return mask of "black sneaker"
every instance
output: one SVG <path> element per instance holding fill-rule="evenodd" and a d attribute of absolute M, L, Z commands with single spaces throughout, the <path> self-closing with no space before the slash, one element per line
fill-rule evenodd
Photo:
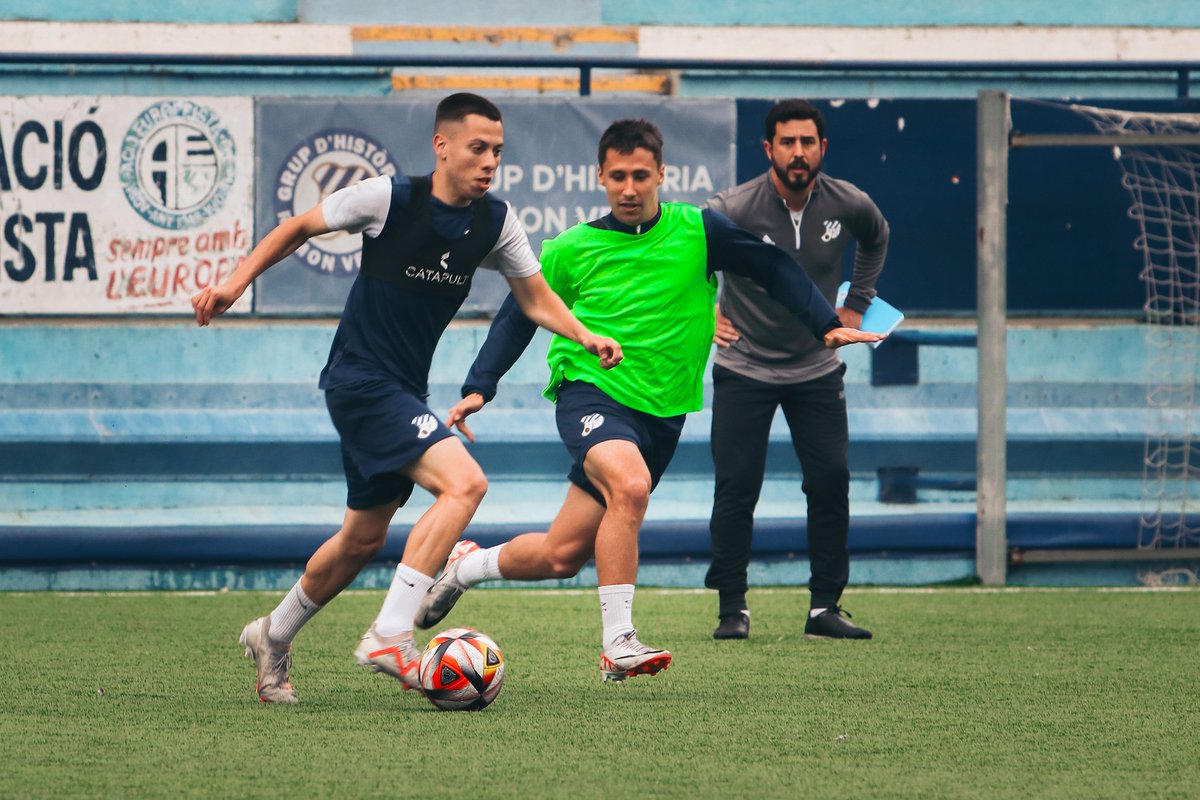
<path fill-rule="evenodd" d="M 719 625 L 713 632 L 713 639 L 748 639 L 751 613 L 746 609 L 741 611 L 721 616 Z"/>
<path fill-rule="evenodd" d="M 804 629 L 804 639 L 820 639 L 824 638 L 841 639 L 872 639 L 871 632 L 848 621 L 850 613 L 837 606 L 832 606 L 815 617 L 809 616 Z"/>

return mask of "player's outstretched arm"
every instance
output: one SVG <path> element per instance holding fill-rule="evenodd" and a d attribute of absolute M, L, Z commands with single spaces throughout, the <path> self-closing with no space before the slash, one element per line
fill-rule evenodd
<path fill-rule="evenodd" d="M 212 319 L 228 310 L 254 280 L 269 268 L 291 254 L 309 239 L 331 231 L 327 225 L 320 204 L 301 215 L 290 218 L 281 223 L 263 238 L 248 256 L 244 258 L 226 281 L 220 285 L 207 287 L 192 297 L 192 304 L 196 320 L 199 326 L 208 325 Z"/>
<path fill-rule="evenodd" d="M 550 288 L 540 272 L 528 277 L 508 279 L 512 294 L 525 316 L 538 325 L 582 345 L 587 351 L 599 357 L 602 368 L 609 369 L 620 363 L 623 357 L 620 345 L 611 338 L 592 334 L 571 312 L 559 296 Z"/>

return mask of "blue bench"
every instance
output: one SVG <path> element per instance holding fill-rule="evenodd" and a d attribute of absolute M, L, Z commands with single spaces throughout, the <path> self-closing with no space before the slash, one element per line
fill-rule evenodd
<path fill-rule="evenodd" d="M 315 381 L 334 329 L 330 321 L 255 321 L 198 330 L 185 322 L 7 323 L 0 340 L 0 488 L 8 506 L 0 516 L 0 563 L 171 561 L 218 563 L 301 559 L 337 525 L 343 500 L 337 440 Z M 1144 434 L 1154 420 L 1143 401 L 1141 331 L 1131 325 L 1015 329 L 1010 335 L 1009 477 L 1042 485 L 1082 477 L 1124 487 L 1127 502 L 1137 499 L 1127 488 L 1140 482 Z M 865 502 L 880 467 L 916 467 L 923 475 L 972 476 L 975 468 L 975 353 L 939 348 L 921 351 L 922 384 L 872 387 L 867 349 L 849 348 L 847 381 L 855 507 L 852 547 L 861 552 L 970 551 L 974 543 L 974 509 L 968 498 L 895 510 Z M 471 535 L 497 541 L 549 521 L 560 499 L 568 460 L 557 436 L 552 408 L 540 395 L 545 373 L 543 336 L 506 377 L 499 399 L 471 422 L 479 441 L 471 448 L 494 485 Z M 707 409 L 690 415 L 676 458 L 652 504 L 642 541 L 647 557 L 692 557 L 706 552 L 711 476 Z M 797 483 L 799 469 L 781 418 L 773 428 L 756 544 L 757 554 L 804 552 L 803 506 Z M 1133 546 L 1137 519 L 1128 502 L 1091 518 L 1079 504 L 1043 519 L 1011 514 L 1013 547 L 1046 547 L 1080 519 L 1089 533 L 1068 546 Z M 458 397 L 457 385 L 487 328 L 471 323 L 453 325 L 437 354 L 432 375 L 431 407 L 444 412 Z M 395 557 L 402 539 L 395 539 L 383 557 Z M 211 507 L 227 507 L 211 521 Z"/>

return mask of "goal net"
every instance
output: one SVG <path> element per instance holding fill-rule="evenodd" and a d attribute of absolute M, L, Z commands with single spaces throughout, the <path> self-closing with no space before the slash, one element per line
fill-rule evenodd
<path fill-rule="evenodd" d="M 1122 184 L 1132 196 L 1129 214 L 1140 230 L 1134 247 L 1142 253 L 1148 352 L 1147 369 L 1147 405 L 1152 415 L 1144 446 L 1144 473 L 1138 547 L 1149 549 L 1200 547 L 1200 431 L 1196 430 L 1197 385 L 1200 380 L 1200 144 L 1200 114 L 1141 113 L 1074 105 L 1073 109 L 1090 120 L 1099 133 L 1140 139 L 1142 143 L 1123 145 L 1118 138 L 1114 151 L 1122 172 Z"/>

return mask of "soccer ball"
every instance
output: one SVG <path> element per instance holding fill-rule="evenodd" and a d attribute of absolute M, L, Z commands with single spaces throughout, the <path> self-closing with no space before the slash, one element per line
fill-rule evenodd
<path fill-rule="evenodd" d="M 436 706 L 445 710 L 480 710 L 492 703 L 502 689 L 505 667 L 504 657 L 494 640 L 481 632 L 466 628 L 454 628 L 438 633 L 427 644 L 420 659 L 419 678 L 421 687 L 426 697 Z"/>

